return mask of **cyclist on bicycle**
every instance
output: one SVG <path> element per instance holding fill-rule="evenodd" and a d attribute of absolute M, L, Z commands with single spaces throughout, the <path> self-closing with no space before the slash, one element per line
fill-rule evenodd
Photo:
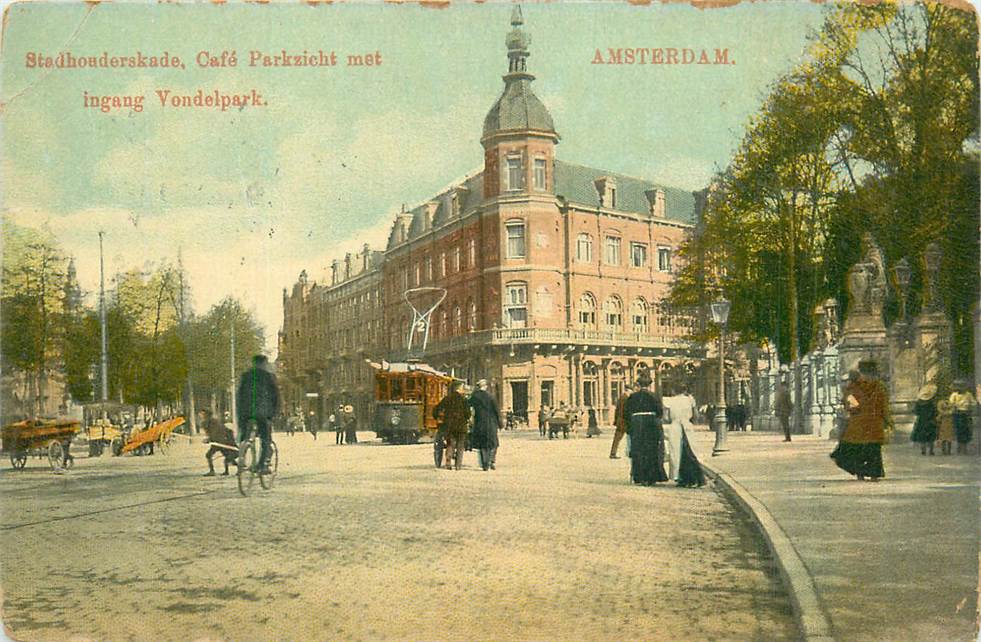
<path fill-rule="evenodd" d="M 239 431 L 238 440 L 240 444 L 248 437 L 249 422 L 255 421 L 257 435 L 261 443 L 258 465 L 258 472 L 267 473 L 268 459 L 270 451 L 272 420 L 279 412 L 280 400 L 276 378 L 270 369 L 267 357 L 261 354 L 253 357 L 253 366 L 243 373 L 238 386 L 236 399 Z"/>

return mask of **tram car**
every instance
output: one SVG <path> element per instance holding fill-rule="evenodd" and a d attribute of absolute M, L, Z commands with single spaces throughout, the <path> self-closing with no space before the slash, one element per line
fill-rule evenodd
<path fill-rule="evenodd" d="M 388 443 L 399 444 L 417 443 L 422 438 L 431 438 L 437 430 L 437 423 L 432 414 L 433 409 L 447 393 L 452 377 L 421 362 L 381 363 L 368 362 L 375 370 L 375 393 L 373 413 L 373 429 L 377 436 Z"/>

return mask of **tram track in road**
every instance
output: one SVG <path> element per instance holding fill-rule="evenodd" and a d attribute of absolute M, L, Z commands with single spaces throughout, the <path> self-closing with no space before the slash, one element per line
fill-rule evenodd
<path fill-rule="evenodd" d="M 0 526 L 0 532 L 7 532 L 29 527 L 76 519 L 81 519 L 97 515 L 143 507 L 213 494 L 226 490 L 225 486 L 217 488 L 197 491 L 168 497 L 151 499 L 144 501 L 137 502 L 66 515 L 54 516 L 38 520 L 16 524 Z M 305 480 L 309 478 L 332 474 L 332 470 L 323 472 L 305 473 L 277 479 L 277 486 L 284 484 L 289 485 L 293 482 Z"/>

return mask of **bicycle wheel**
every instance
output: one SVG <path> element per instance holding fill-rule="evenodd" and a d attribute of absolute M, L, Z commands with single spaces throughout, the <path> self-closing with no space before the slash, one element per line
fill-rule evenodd
<path fill-rule="evenodd" d="M 244 496 L 248 496 L 254 483 L 256 458 L 255 444 L 250 440 L 243 442 L 240 446 L 237 461 L 237 482 L 240 493 Z"/>
<path fill-rule="evenodd" d="M 49 444 L 48 453 L 48 459 L 51 469 L 56 472 L 64 470 L 65 466 L 65 453 L 61 443 L 54 441 Z"/>
<path fill-rule="evenodd" d="M 269 445 L 270 450 L 267 465 L 269 473 L 260 473 L 259 477 L 262 488 L 268 490 L 272 488 L 278 469 L 278 450 L 275 443 L 271 441 Z"/>

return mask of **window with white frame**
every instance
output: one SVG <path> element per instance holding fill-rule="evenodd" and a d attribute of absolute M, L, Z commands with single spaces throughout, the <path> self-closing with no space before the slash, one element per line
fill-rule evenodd
<path fill-rule="evenodd" d="M 596 323 L 596 304 L 595 300 L 591 294 L 585 293 L 579 298 L 579 308 L 578 317 L 580 325 L 587 328 L 594 328 Z"/>
<path fill-rule="evenodd" d="M 592 239 L 590 235 L 585 233 L 580 233 L 577 238 L 576 251 L 576 258 L 578 262 L 587 263 L 592 263 Z"/>
<path fill-rule="evenodd" d="M 528 315 L 527 296 L 527 283 L 523 282 L 512 282 L 505 285 L 504 310 L 504 320 L 507 327 L 516 328 L 521 328 L 526 327 Z"/>
<path fill-rule="evenodd" d="M 477 310 L 476 305 L 473 299 L 470 299 L 468 303 L 468 330 L 475 330 L 477 326 Z"/>
<path fill-rule="evenodd" d="M 633 303 L 631 307 L 631 319 L 634 332 L 639 333 L 646 333 L 649 328 L 649 319 L 647 302 L 642 299 L 638 298 Z"/>
<path fill-rule="evenodd" d="M 620 265 L 620 259 L 621 239 L 616 236 L 607 236 L 605 240 L 605 262 L 609 265 Z"/>
<path fill-rule="evenodd" d="M 453 322 L 454 332 L 459 335 L 462 331 L 462 310 L 460 306 L 456 304 L 453 309 Z"/>
<path fill-rule="evenodd" d="M 431 282 L 433 279 L 433 263 L 431 257 L 426 257 L 425 262 L 425 270 L 427 281 Z"/>
<path fill-rule="evenodd" d="M 468 245 L 468 267 L 476 267 L 476 246 L 475 239 L 470 239 Z"/>
<path fill-rule="evenodd" d="M 506 159 L 507 179 L 507 189 L 513 191 L 519 190 L 523 188 L 523 175 L 521 158 L 517 156 L 511 156 Z"/>
<path fill-rule="evenodd" d="M 631 242 L 630 246 L 631 250 L 631 263 L 633 267 L 640 268 L 646 267 L 647 263 L 647 245 L 643 243 Z"/>
<path fill-rule="evenodd" d="M 543 158 L 536 158 L 534 161 L 533 173 L 534 181 L 534 186 L 536 190 L 544 191 L 546 188 L 546 160 Z"/>
<path fill-rule="evenodd" d="M 422 280 L 422 266 L 420 262 L 417 262 L 414 267 L 414 284 L 417 286 L 421 284 Z"/>
<path fill-rule="evenodd" d="M 668 247 L 659 246 L 657 249 L 658 255 L 658 270 L 662 272 L 671 272 L 671 249 Z"/>
<path fill-rule="evenodd" d="M 507 238 L 506 244 L 507 252 L 507 258 L 524 258 L 526 254 L 525 229 L 524 221 L 516 220 L 507 222 L 505 226 Z"/>
<path fill-rule="evenodd" d="M 621 300 L 615 296 L 608 298 L 604 304 L 604 313 L 606 326 L 612 328 L 618 328 L 622 327 L 623 316 Z"/>
<path fill-rule="evenodd" d="M 439 271 L 440 277 L 445 277 L 447 273 L 447 259 L 446 252 L 441 252 L 440 255 Z"/>
<path fill-rule="evenodd" d="M 459 272 L 461 268 L 461 262 L 462 252 L 461 247 L 458 246 L 454 248 L 452 256 L 453 266 L 453 272 Z"/>

